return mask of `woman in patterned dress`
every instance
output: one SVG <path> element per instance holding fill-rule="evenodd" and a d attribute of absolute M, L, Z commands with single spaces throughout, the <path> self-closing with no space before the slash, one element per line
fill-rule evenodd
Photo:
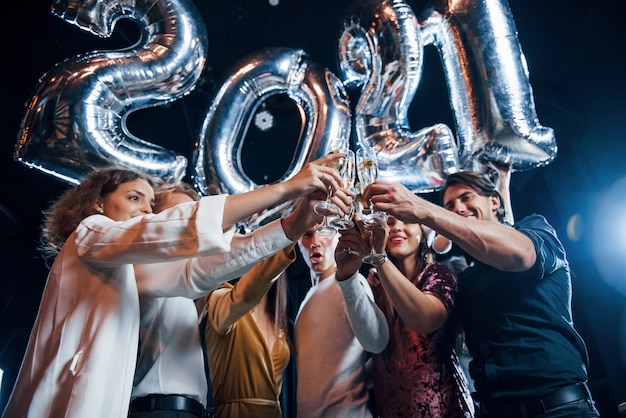
<path fill-rule="evenodd" d="M 373 387 L 377 409 L 380 417 L 473 417 L 473 406 L 465 378 L 462 373 L 454 350 L 458 328 L 452 317 L 457 287 L 456 275 L 441 263 L 432 262 L 432 253 L 427 244 L 422 227 L 418 224 L 408 224 L 389 215 L 387 225 L 369 228 L 372 232 L 372 244 L 377 251 L 388 254 L 389 260 L 370 270 L 368 280 L 374 292 L 376 302 L 385 314 L 389 325 L 390 335 L 389 343 L 383 352 L 373 356 Z"/>

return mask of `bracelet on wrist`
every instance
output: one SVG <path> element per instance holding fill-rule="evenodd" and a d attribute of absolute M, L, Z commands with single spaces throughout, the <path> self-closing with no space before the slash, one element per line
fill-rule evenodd
<path fill-rule="evenodd" d="M 388 259 L 387 255 L 383 255 L 383 257 L 380 261 L 374 262 L 372 262 L 372 265 L 376 267 L 380 266 L 385 263 Z"/>

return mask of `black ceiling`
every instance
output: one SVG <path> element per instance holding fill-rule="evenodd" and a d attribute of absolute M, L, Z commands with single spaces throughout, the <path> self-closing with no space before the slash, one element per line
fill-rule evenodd
<path fill-rule="evenodd" d="M 554 129 L 559 150 L 556 159 L 548 166 L 514 174 L 511 188 L 516 217 L 539 211 L 555 225 L 568 251 L 574 274 L 574 313 L 578 329 L 588 342 L 592 363 L 591 382 L 607 416 L 615 414 L 617 402 L 626 401 L 626 312 L 625 308 L 626 248 L 618 243 L 626 231 L 619 212 L 604 211 L 614 184 L 626 176 L 626 128 L 626 61 L 623 57 L 626 47 L 626 3 L 622 0 L 573 1 L 563 0 L 510 0 L 521 46 L 527 59 L 538 118 L 543 125 Z M 14 162 L 12 156 L 24 107 L 41 75 L 61 61 L 87 51 L 112 49 L 133 44 L 137 33 L 133 25 L 121 23 L 112 39 L 97 39 L 51 15 L 49 1 L 35 0 L 3 4 L 2 59 L 0 162 L 0 275 L 3 284 L 0 294 L 0 367 L 13 374 L 23 352 L 45 282 L 46 270 L 35 249 L 42 208 L 67 186 L 57 179 Z M 195 0 L 209 35 L 209 53 L 202 79 L 192 93 L 166 106 L 138 111 L 127 122 L 134 135 L 190 157 L 215 87 L 241 57 L 263 48 L 280 46 L 304 49 L 314 61 L 336 72 L 335 55 L 339 25 L 350 3 L 344 0 L 282 0 L 274 7 L 265 0 Z M 297 135 L 298 127 L 291 131 L 263 135 L 251 133 L 244 146 L 243 165 L 251 177 L 260 183 L 280 177 L 289 163 L 291 135 Z M 410 107 L 410 121 L 419 127 L 442 121 L 452 125 L 444 78 L 436 56 L 426 54 L 419 98 Z M 605 213 L 614 226 L 612 236 L 599 235 L 598 213 Z M 600 252 L 618 261 L 617 267 L 606 274 L 594 253 Z M 577 234 L 567 233 L 568 222 L 573 225 L 572 218 L 581 220 Z M 426 2 L 408 0 L 412 8 L 419 13 Z M 275 107 L 285 107 L 287 116 L 291 105 L 277 101 Z M 625 207 L 626 199 L 618 193 L 618 203 Z"/>

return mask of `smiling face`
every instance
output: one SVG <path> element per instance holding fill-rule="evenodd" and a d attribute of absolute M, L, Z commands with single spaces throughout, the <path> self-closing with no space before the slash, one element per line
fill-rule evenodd
<path fill-rule="evenodd" d="M 321 237 L 314 233 L 316 226 L 308 230 L 298 241 L 299 248 L 303 256 L 305 262 L 313 275 L 317 276 L 320 280 L 324 279 L 332 274 L 336 271 L 336 266 L 334 254 L 338 241 L 339 234 L 329 237 Z"/>
<path fill-rule="evenodd" d="M 152 213 L 154 202 L 154 190 L 148 182 L 142 179 L 138 179 L 131 181 L 122 183 L 111 193 L 105 196 L 97 206 L 98 211 L 110 218 L 117 221 L 125 221 L 134 217 Z"/>
<path fill-rule="evenodd" d="M 467 186 L 459 184 L 448 186 L 443 196 L 443 205 L 446 209 L 468 218 L 472 218 L 490 221 L 499 222 L 497 215 L 497 210 L 500 206 L 500 200 L 498 196 L 484 196 L 480 194 L 475 190 Z"/>
<path fill-rule="evenodd" d="M 423 239 L 423 232 L 420 224 L 412 223 L 405 223 L 390 215 L 388 219 L 389 231 L 389 236 L 387 241 L 386 250 L 393 258 L 398 259 L 408 258 L 410 257 L 415 258 L 419 250 L 419 246 Z"/>

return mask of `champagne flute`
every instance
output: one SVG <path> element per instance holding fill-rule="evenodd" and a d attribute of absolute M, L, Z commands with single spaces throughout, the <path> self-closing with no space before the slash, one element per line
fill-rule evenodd
<path fill-rule="evenodd" d="M 356 153 L 357 171 L 359 179 L 363 188 L 377 180 L 378 173 L 378 163 L 374 147 L 360 147 Z M 367 209 L 369 213 L 362 213 L 361 216 L 365 224 L 381 224 L 387 221 L 387 213 L 380 211 L 374 211 L 370 201 L 366 202 L 363 202 L 363 209 Z"/>
<path fill-rule="evenodd" d="M 356 194 L 354 199 L 356 212 L 359 213 L 366 229 L 368 234 L 368 238 L 370 241 L 370 253 L 363 257 L 362 261 L 367 264 L 378 265 L 386 258 L 385 254 L 375 252 L 374 248 L 371 244 L 372 232 L 369 228 L 373 227 L 378 223 L 374 222 L 367 223 L 363 218 L 362 211 L 367 207 L 367 203 L 363 197 L 362 193 L 365 186 L 361 182 L 357 182 L 355 189 Z"/>
<path fill-rule="evenodd" d="M 337 233 L 337 228 L 328 223 L 328 216 L 336 216 L 340 215 L 341 211 L 335 204 L 330 201 L 332 194 L 332 190 L 329 186 L 327 196 L 325 201 L 319 202 L 314 205 L 314 212 L 323 217 L 323 223 L 314 231 L 317 235 L 326 237 L 331 236 Z M 345 163 L 346 158 L 344 157 L 329 162 L 325 165 L 339 171 L 340 171 Z"/>
<path fill-rule="evenodd" d="M 366 226 L 368 235 L 370 243 L 370 253 L 363 257 L 362 262 L 376 266 L 380 265 L 386 258 L 386 254 L 376 252 L 371 242 L 372 241 L 373 233 L 370 228 L 376 226 L 374 225 Z"/>
<path fill-rule="evenodd" d="M 362 192 L 365 187 L 373 182 L 377 179 L 378 171 L 378 164 L 374 148 L 368 147 L 362 147 L 357 150 L 356 156 L 357 158 L 357 170 L 360 181 L 360 190 L 359 203 L 361 207 L 361 216 L 367 231 L 370 242 L 370 253 L 362 258 L 362 262 L 376 266 L 381 264 L 387 255 L 380 253 L 376 253 L 371 243 L 373 233 L 369 228 L 386 222 L 388 217 L 384 212 L 373 210 L 371 202 L 363 199 Z M 362 209 L 368 209 L 368 213 L 364 214 Z"/>
<path fill-rule="evenodd" d="M 349 149 L 347 149 L 341 152 L 345 155 L 345 163 L 339 166 L 339 173 L 342 179 L 342 185 L 344 189 L 351 190 L 353 189 L 356 174 L 355 169 L 355 155 L 353 151 Z M 331 221 L 331 225 L 340 230 L 354 227 L 354 223 L 351 219 L 352 213 L 335 218 Z M 351 210 L 354 211 L 353 206 L 351 206 Z"/>

